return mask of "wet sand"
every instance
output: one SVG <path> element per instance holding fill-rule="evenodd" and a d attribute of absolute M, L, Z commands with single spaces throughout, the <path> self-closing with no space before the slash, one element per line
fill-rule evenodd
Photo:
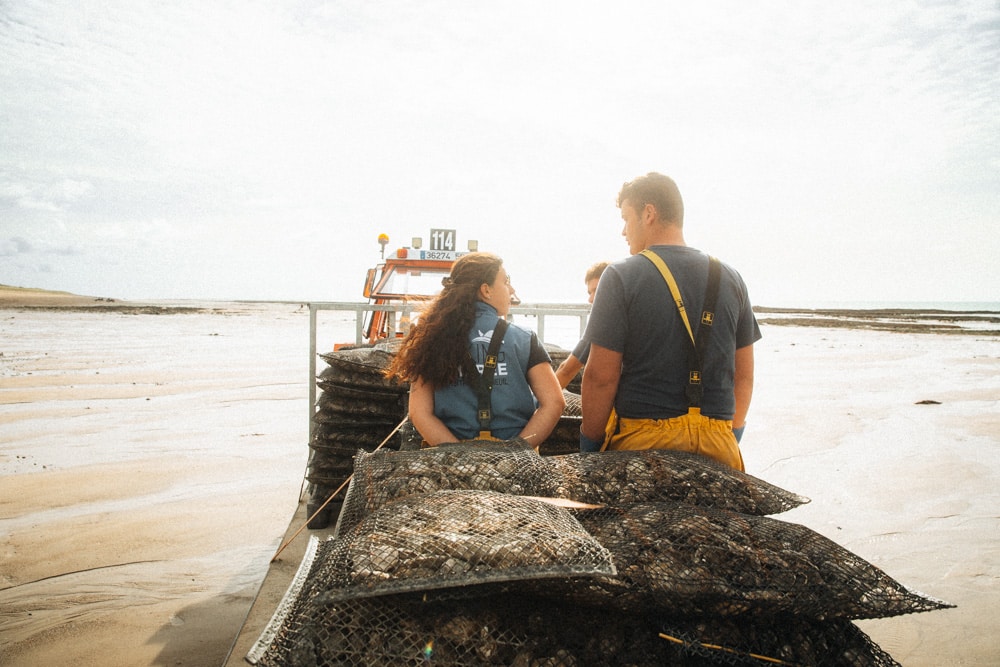
<path fill-rule="evenodd" d="M 2 665 L 221 665 L 297 503 L 307 455 L 308 314 L 291 306 L 231 308 L 222 313 L 143 314 L 62 310 L 0 310 L 0 432 L 0 659 Z"/>
<path fill-rule="evenodd" d="M 141 310 L 86 298 L 84 303 L 28 310 L 8 302 L 0 314 L 0 665 L 222 665 L 297 505 L 307 454 L 308 312 L 292 304 L 183 305 L 186 310 Z M 993 614 L 1000 564 L 1000 337 L 990 333 L 957 335 L 769 324 L 756 350 L 757 387 L 743 446 L 748 472 L 812 499 L 812 503 L 777 517 L 809 526 L 862 556 L 911 588 L 955 604 L 958 608 L 857 624 L 903 665 L 979 665 L 1000 663 L 999 622 Z M 97 303 L 112 309 L 84 310 Z"/>
<path fill-rule="evenodd" d="M 756 390 L 742 446 L 748 473 L 811 498 L 811 503 L 776 517 L 808 526 L 865 558 L 908 587 L 957 605 L 954 609 L 856 623 L 903 666 L 984 665 L 1000 663 L 999 621 L 993 612 L 1000 575 L 1000 371 L 1000 338 L 994 336 L 914 334 L 873 331 L 769 326 L 755 349 Z"/>

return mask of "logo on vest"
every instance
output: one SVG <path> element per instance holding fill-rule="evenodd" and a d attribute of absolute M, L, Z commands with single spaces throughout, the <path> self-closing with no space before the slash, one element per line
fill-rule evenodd
<path fill-rule="evenodd" d="M 493 336 L 494 330 L 490 330 L 486 332 L 478 331 L 478 335 L 472 339 L 475 351 L 474 358 L 476 361 L 476 367 L 480 374 L 484 373 L 485 364 L 485 360 L 487 356 L 489 344 Z M 497 356 L 496 368 L 494 374 L 494 384 L 507 384 L 506 376 L 508 375 L 507 364 L 504 360 L 506 356 L 501 349 Z"/>

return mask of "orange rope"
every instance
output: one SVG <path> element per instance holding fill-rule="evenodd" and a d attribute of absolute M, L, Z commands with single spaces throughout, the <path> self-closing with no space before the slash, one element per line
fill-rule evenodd
<path fill-rule="evenodd" d="M 353 472 L 345 480 L 306 521 L 298 530 L 281 545 L 270 561 L 273 564 L 281 553 L 308 525 L 333 499 L 350 481 L 353 476 Z M 392 438 L 407 420 L 409 418 L 404 418 L 376 448 L 372 452 L 378 451 Z"/>
<path fill-rule="evenodd" d="M 705 648 L 713 650 L 717 650 L 739 655 L 745 655 L 755 659 L 774 664 L 794 667 L 795 663 L 791 663 L 775 658 L 747 652 L 739 651 L 717 645 L 698 642 L 696 643 Z M 659 637 L 679 644 L 686 645 L 692 643 L 663 633 L 659 633 Z"/>

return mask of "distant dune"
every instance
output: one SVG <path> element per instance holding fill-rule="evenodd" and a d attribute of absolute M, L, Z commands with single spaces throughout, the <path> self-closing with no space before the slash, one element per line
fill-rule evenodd
<path fill-rule="evenodd" d="M 115 299 L 78 295 L 67 292 L 4 285 L 0 285 L 0 307 L 38 307 L 81 306 L 105 304 Z"/>
<path fill-rule="evenodd" d="M 0 285 L 0 309 L 63 310 L 82 310 L 104 312 L 120 312 L 153 314 L 195 312 L 204 312 L 205 308 L 190 306 L 181 306 L 119 300 L 114 298 L 79 295 L 68 292 Z"/>

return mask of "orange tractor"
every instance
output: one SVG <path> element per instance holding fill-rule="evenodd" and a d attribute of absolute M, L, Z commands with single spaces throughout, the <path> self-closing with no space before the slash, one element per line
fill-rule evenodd
<path fill-rule="evenodd" d="M 453 263 L 459 256 L 478 250 L 478 241 L 470 240 L 467 245 L 468 251 L 456 251 L 456 233 L 454 229 L 430 229 L 430 247 L 425 249 L 422 238 L 414 236 L 409 247 L 400 247 L 386 259 L 384 252 L 390 238 L 384 234 L 379 235 L 378 241 L 382 248 L 381 252 L 382 262 L 367 272 L 363 294 L 372 304 L 380 307 L 371 311 L 366 317 L 364 333 L 367 342 L 374 343 L 386 338 L 405 336 L 420 304 L 433 299 L 442 288 L 442 280 L 449 275 Z"/>

